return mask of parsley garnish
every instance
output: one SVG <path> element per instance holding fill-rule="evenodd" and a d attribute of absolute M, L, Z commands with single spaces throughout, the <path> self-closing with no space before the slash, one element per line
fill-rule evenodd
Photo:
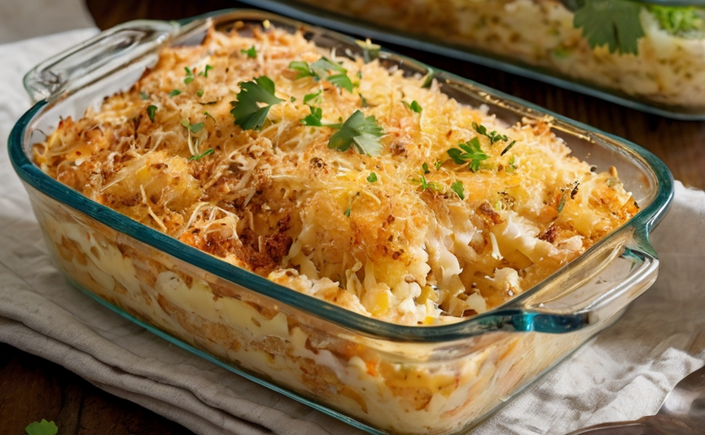
<path fill-rule="evenodd" d="M 366 178 L 368 182 L 373 183 L 379 180 L 375 172 L 371 172 L 367 178 Z"/>
<path fill-rule="evenodd" d="M 557 209 L 558 213 L 561 213 L 564 208 L 567 196 L 565 189 L 562 193 Z"/>
<path fill-rule="evenodd" d="M 301 119 L 300 123 L 309 126 L 322 126 L 321 120 L 322 118 L 322 109 L 319 107 L 309 106 L 311 114 L 302 119 Z"/>
<path fill-rule="evenodd" d="M 439 170 L 443 163 L 444 162 L 440 161 L 441 160 L 435 162 L 434 166 L 436 170 Z"/>
<path fill-rule="evenodd" d="M 173 89 L 169 94 L 169 97 L 173 97 L 178 95 L 181 94 L 181 91 L 177 89 Z"/>
<path fill-rule="evenodd" d="M 333 62 L 323 57 L 310 65 L 304 61 L 293 61 L 289 64 L 289 68 L 298 72 L 296 79 L 307 77 L 313 77 L 318 80 L 322 79 L 328 81 L 338 87 L 343 88 L 352 93 L 354 86 L 347 75 L 347 70 L 340 65 Z M 337 74 L 330 74 L 334 72 Z"/>
<path fill-rule="evenodd" d="M 185 84 L 188 84 L 194 80 L 194 76 L 192 70 L 188 67 L 184 67 L 186 72 L 186 76 L 183 81 L 184 81 Z"/>
<path fill-rule="evenodd" d="M 243 54 L 246 54 L 248 58 L 256 58 L 257 54 L 256 49 L 254 45 L 253 45 L 248 49 L 242 49 L 239 51 Z"/>
<path fill-rule="evenodd" d="M 235 117 L 235 124 L 240 126 L 245 130 L 259 129 L 263 126 L 270 108 L 273 105 L 283 101 L 275 96 L 275 86 L 273 81 L 266 76 L 261 76 L 249 82 L 240 82 L 241 91 L 237 95 L 237 101 L 231 102 L 235 107 L 229 112 Z M 261 108 L 260 103 L 268 104 Z"/>
<path fill-rule="evenodd" d="M 290 97 L 290 102 L 292 102 L 292 103 L 296 101 L 296 98 L 293 96 Z"/>
<path fill-rule="evenodd" d="M 506 142 L 509 138 L 505 135 L 501 135 L 494 130 L 488 133 L 487 128 L 483 125 L 473 122 L 472 125 L 476 132 L 489 138 L 490 140 L 490 146 L 497 142 L 501 140 Z"/>
<path fill-rule="evenodd" d="M 180 124 L 189 130 L 194 133 L 198 133 L 204 126 L 204 123 L 202 122 L 195 124 L 190 124 L 189 120 L 187 119 L 183 119 Z"/>
<path fill-rule="evenodd" d="M 216 120 L 208 111 L 204 111 L 204 115 L 207 117 L 211 118 L 215 123 L 216 121 Z"/>
<path fill-rule="evenodd" d="M 430 172 L 429 168 L 427 163 L 423 163 L 422 165 L 422 169 L 424 174 L 429 174 Z"/>
<path fill-rule="evenodd" d="M 490 157 L 482 151 L 480 143 L 477 136 L 469 141 L 458 145 L 460 149 L 456 148 L 452 148 L 447 151 L 448 154 L 455 163 L 462 165 L 468 162 L 470 162 L 468 166 L 472 172 L 477 172 L 482 161 L 486 160 Z"/>
<path fill-rule="evenodd" d="M 140 92 L 140 96 L 142 100 L 148 100 L 150 98 L 148 94 L 144 92 Z"/>
<path fill-rule="evenodd" d="M 591 48 L 607 45 L 610 53 L 619 52 L 623 54 L 638 54 L 638 40 L 645 35 L 640 20 L 641 5 L 635 2 L 627 0 L 582 0 L 578 2 L 580 7 L 575 11 L 573 23 L 575 28 L 582 28 L 583 34 Z"/>
<path fill-rule="evenodd" d="M 29 424 L 25 429 L 26 435 L 54 435 L 58 433 L 58 428 L 53 421 L 48 421 L 42 418 L 41 422 L 34 422 Z"/>
<path fill-rule="evenodd" d="M 351 208 L 347 208 L 344 212 L 344 214 L 346 217 L 350 217 L 351 212 Z"/>
<path fill-rule="evenodd" d="M 150 105 L 147 108 L 147 112 L 149 119 L 153 122 L 154 122 L 155 116 L 155 114 L 158 108 L 156 107 L 158 106 Z"/>
<path fill-rule="evenodd" d="M 208 77 L 208 71 L 213 69 L 214 68 L 210 65 L 206 65 L 204 69 L 204 71 L 198 73 L 200 74 L 197 75 L 201 76 Z"/>
<path fill-rule="evenodd" d="M 332 135 L 328 144 L 328 148 L 346 151 L 352 145 L 359 153 L 369 155 L 378 155 L 381 151 L 381 145 L 378 139 L 384 135 L 383 128 L 379 126 L 374 116 L 365 117 L 361 111 L 357 110 L 343 123 L 338 132 Z"/>
<path fill-rule="evenodd" d="M 416 100 L 414 100 L 410 103 L 405 102 L 407 101 L 402 101 L 403 104 L 410 110 L 416 113 L 420 113 L 422 112 L 422 108 Z"/>
<path fill-rule="evenodd" d="M 459 196 L 461 200 L 465 200 L 464 189 L 462 182 L 460 180 L 456 180 L 451 186 L 451 189 Z"/>
<path fill-rule="evenodd" d="M 194 155 L 187 160 L 191 161 L 194 161 L 199 160 L 204 157 L 208 155 L 214 154 L 214 150 L 211 148 L 208 149 L 202 153 L 197 155 Z"/>
<path fill-rule="evenodd" d="M 304 104 L 308 104 L 311 100 L 315 103 L 320 101 L 320 96 L 322 92 L 322 90 L 320 90 L 316 93 L 310 93 L 305 95 L 303 100 Z"/>
<path fill-rule="evenodd" d="M 200 89 L 197 91 L 197 95 L 198 97 L 202 97 L 203 93 L 204 95 L 204 91 L 203 89 Z"/>

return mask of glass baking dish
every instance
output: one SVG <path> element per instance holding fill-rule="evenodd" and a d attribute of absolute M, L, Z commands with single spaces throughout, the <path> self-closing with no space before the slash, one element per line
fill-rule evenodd
<path fill-rule="evenodd" d="M 394 0 L 337 0 L 322 2 L 311 0 L 242 0 L 246 3 L 311 23 L 377 40 L 423 50 L 480 64 L 594 96 L 632 108 L 679 120 L 705 120 L 705 2 L 697 0 L 685 1 L 655 0 L 460 0 L 456 1 L 424 0 L 401 2 Z"/>
<path fill-rule="evenodd" d="M 74 286 L 158 335 L 232 371 L 371 433 L 426 434 L 454 434 L 467 431 L 596 333 L 613 323 L 630 303 L 655 281 L 659 264 L 648 235 L 665 213 L 673 196 L 673 176 L 659 159 L 640 147 L 483 86 L 385 51 L 374 53 L 383 65 L 436 79 L 443 93 L 472 106 L 482 105 L 510 124 L 524 118 L 549 121 L 554 133 L 565 140 L 576 156 L 600 168 L 616 167 L 626 188 L 632 192 L 641 209 L 630 221 L 543 282 L 496 309 L 461 322 L 439 326 L 401 326 L 369 318 L 281 286 L 182 243 L 88 199 L 43 173 L 32 161 L 32 146 L 53 130 L 63 116 L 81 117 L 85 110 L 115 92 L 129 88 L 157 58 L 160 47 L 170 44 L 198 45 L 212 22 L 219 29 L 272 25 L 292 31 L 299 29 L 313 42 L 349 56 L 371 56 L 369 49 L 342 35 L 263 12 L 234 9 L 181 22 L 136 21 L 117 26 L 39 65 L 25 76 L 25 86 L 36 103 L 16 124 L 9 139 L 10 161 L 24 183 L 52 257 Z"/>

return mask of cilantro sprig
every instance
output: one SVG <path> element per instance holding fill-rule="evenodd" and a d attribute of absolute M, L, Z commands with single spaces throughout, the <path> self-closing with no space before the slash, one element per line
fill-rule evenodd
<path fill-rule="evenodd" d="M 239 83 L 241 90 L 236 96 L 237 100 L 230 103 L 234 106 L 230 112 L 235 118 L 234 124 L 241 126 L 245 130 L 260 130 L 266 120 L 270 107 L 283 101 L 275 96 L 275 86 L 273 81 L 266 76 L 260 76 L 252 81 Z"/>
<path fill-rule="evenodd" d="M 58 431 L 58 426 L 52 421 L 48 421 L 42 418 L 41 422 L 33 422 L 26 426 L 25 431 L 26 435 L 56 435 Z"/>
<path fill-rule="evenodd" d="M 640 14 L 642 7 L 639 3 L 628 0 L 577 0 L 578 7 L 575 11 L 573 23 L 575 28 L 581 28 L 584 36 L 591 48 L 607 45 L 610 53 L 619 52 L 623 54 L 638 54 L 638 40 L 645 35 L 640 19 Z"/>
<path fill-rule="evenodd" d="M 357 110 L 342 124 L 339 130 L 329 138 L 328 148 L 340 151 L 346 151 L 352 146 L 357 151 L 362 154 L 371 155 L 377 155 L 381 152 L 382 146 L 378 141 L 384 134 L 382 127 L 377 122 L 374 116 L 365 116 L 361 111 Z"/>
<path fill-rule="evenodd" d="M 467 163 L 469 168 L 472 172 L 477 172 L 480 168 L 480 164 L 490 158 L 482 149 L 478 138 L 476 137 L 467 142 L 458 144 L 458 148 L 452 148 L 447 150 L 447 154 L 456 164 L 463 165 Z"/>

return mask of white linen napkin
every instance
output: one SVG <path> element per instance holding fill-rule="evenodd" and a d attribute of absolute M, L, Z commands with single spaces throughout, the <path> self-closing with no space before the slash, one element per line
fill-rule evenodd
<path fill-rule="evenodd" d="M 53 53 L 91 37 L 97 30 L 90 29 L 43 37 L 0 46 L 3 67 L 0 74 L 0 214 L 0 341 L 60 364 L 108 392 L 140 404 L 200 434 L 360 434 L 359 430 L 242 378 L 170 344 L 107 309 L 68 285 L 50 260 L 24 189 L 8 161 L 6 141 L 13 124 L 30 105 L 21 85 L 22 74 Z M 666 394 L 682 377 L 701 366 L 705 357 L 705 286 L 700 275 L 705 258 L 705 243 L 700 243 L 705 233 L 705 192 L 687 189 L 677 182 L 674 206 L 652 237 L 662 263 L 658 282 L 630 307 L 622 319 L 596 337 L 478 427 L 472 434 L 560 434 L 598 422 L 633 419 L 655 413 Z"/>

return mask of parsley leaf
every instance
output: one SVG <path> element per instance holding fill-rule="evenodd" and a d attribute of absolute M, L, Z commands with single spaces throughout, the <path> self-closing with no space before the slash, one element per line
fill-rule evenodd
<path fill-rule="evenodd" d="M 214 154 L 214 150 L 211 148 L 208 149 L 200 154 L 191 156 L 188 160 L 189 161 L 194 161 L 199 160 L 204 157 L 208 155 Z"/>
<path fill-rule="evenodd" d="M 638 54 L 638 40 L 645 35 L 639 17 L 642 6 L 635 2 L 627 0 L 583 0 L 580 8 L 575 11 L 573 23 L 575 28 L 582 28 L 583 34 L 591 48 L 607 45 L 611 54 L 617 52 L 624 54 Z"/>
<path fill-rule="evenodd" d="M 425 175 L 422 175 L 420 179 L 415 179 L 417 178 L 412 179 L 412 182 L 415 183 L 420 184 L 422 191 L 429 190 L 438 192 L 442 190 L 440 185 L 438 183 L 434 182 L 428 182 L 425 177 Z"/>
<path fill-rule="evenodd" d="M 206 65 L 204 71 L 198 73 L 200 74 L 197 75 L 205 77 L 207 78 L 208 76 L 208 71 L 213 69 L 214 68 L 210 65 Z"/>
<path fill-rule="evenodd" d="M 257 54 L 256 49 L 254 45 L 253 45 L 248 49 L 242 49 L 239 51 L 243 54 L 246 54 L 248 58 L 256 58 Z"/>
<path fill-rule="evenodd" d="M 379 180 L 375 172 L 371 172 L 369 176 L 366 178 L 368 182 L 373 183 Z"/>
<path fill-rule="evenodd" d="M 304 61 L 291 61 L 288 68 L 292 69 L 298 73 L 296 79 L 315 75 L 310 69 L 308 63 Z"/>
<path fill-rule="evenodd" d="M 322 109 L 319 107 L 309 106 L 310 108 L 311 114 L 302 119 L 300 123 L 309 126 L 323 126 L 321 122 L 322 116 Z"/>
<path fill-rule="evenodd" d="M 154 105 L 149 105 L 147 108 L 147 113 L 151 121 L 154 122 L 155 116 L 155 114 L 158 108 Z"/>
<path fill-rule="evenodd" d="M 427 163 L 423 163 L 422 165 L 422 169 L 424 174 L 429 174 L 430 172 L 429 168 Z"/>
<path fill-rule="evenodd" d="M 197 92 L 197 95 L 199 98 L 203 96 L 204 92 L 204 90 L 203 89 L 199 89 Z"/>
<path fill-rule="evenodd" d="M 194 80 L 194 76 L 192 70 L 188 67 L 184 67 L 186 72 L 186 78 L 184 78 L 184 83 L 187 84 L 188 84 Z"/>
<path fill-rule="evenodd" d="M 25 429 L 26 435 L 54 435 L 58 433 L 58 428 L 53 421 L 48 421 L 42 418 L 41 422 L 34 422 L 28 425 Z"/>
<path fill-rule="evenodd" d="M 416 100 L 414 100 L 410 103 L 405 102 L 407 101 L 402 101 L 402 102 L 405 106 L 406 107 L 413 112 L 417 113 L 421 113 L 422 112 L 422 108 Z"/>
<path fill-rule="evenodd" d="M 340 65 L 323 57 L 310 65 L 304 61 L 293 61 L 289 64 L 289 68 L 298 72 L 296 79 L 304 77 L 313 77 L 319 80 L 321 79 L 326 80 L 338 87 L 345 89 L 352 93 L 354 86 L 347 74 L 347 70 Z"/>
<path fill-rule="evenodd" d="M 169 97 L 173 97 L 178 95 L 181 94 L 181 91 L 177 89 L 173 89 L 169 94 Z"/>
<path fill-rule="evenodd" d="M 515 163 L 515 157 L 513 154 L 510 158 L 508 164 L 510 165 L 509 166 L 505 168 L 506 172 L 511 174 L 514 173 L 517 168 L 517 167 Z"/>
<path fill-rule="evenodd" d="M 326 80 L 336 86 L 347 90 L 352 94 L 354 86 L 349 77 L 344 73 L 340 74 L 332 75 L 328 76 Z"/>
<path fill-rule="evenodd" d="M 270 108 L 273 105 L 283 101 L 275 96 L 275 86 L 273 81 L 266 76 L 260 76 L 253 81 L 240 83 L 241 90 L 237 95 L 237 101 L 230 103 L 235 105 L 230 112 L 235 118 L 235 124 L 240 126 L 245 130 L 259 129 L 263 126 Z M 260 103 L 267 104 L 263 107 L 260 107 Z"/>
<path fill-rule="evenodd" d="M 140 96 L 142 100 L 149 100 L 150 97 L 149 96 L 146 92 L 140 92 Z"/>
<path fill-rule="evenodd" d="M 464 189 L 462 182 L 460 180 L 456 180 L 451 186 L 451 189 L 458 195 L 461 200 L 465 200 Z"/>
<path fill-rule="evenodd" d="M 497 142 L 501 140 L 506 142 L 509 138 L 505 135 L 501 135 L 495 131 L 487 132 L 487 128 L 483 125 L 473 122 L 472 125 L 476 132 L 489 138 L 490 140 L 490 146 Z"/>
<path fill-rule="evenodd" d="M 311 100 L 315 103 L 319 101 L 322 90 L 320 90 L 316 93 L 312 93 L 308 94 L 305 95 L 303 100 L 304 104 L 308 104 Z"/>
<path fill-rule="evenodd" d="M 344 215 L 347 217 L 350 217 L 351 212 L 351 208 L 349 208 L 344 211 Z"/>
<path fill-rule="evenodd" d="M 384 135 L 382 127 L 378 125 L 374 116 L 365 117 L 361 111 L 357 110 L 343 123 L 338 132 L 332 135 L 328 144 L 328 148 L 342 151 L 346 151 L 352 145 L 359 153 L 369 155 L 379 155 L 382 147 L 378 139 Z"/>
<path fill-rule="evenodd" d="M 452 148 L 447 151 L 448 154 L 456 164 L 464 165 L 465 163 L 470 162 L 468 166 L 472 172 L 477 172 L 482 161 L 486 160 L 490 157 L 482 151 L 479 139 L 476 137 L 469 141 L 458 145 L 460 149 L 456 148 Z"/>

